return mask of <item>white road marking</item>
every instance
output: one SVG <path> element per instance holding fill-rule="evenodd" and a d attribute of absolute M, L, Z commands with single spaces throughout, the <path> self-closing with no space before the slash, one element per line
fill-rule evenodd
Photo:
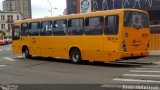
<path fill-rule="evenodd" d="M 116 81 L 120 81 L 131 82 L 137 82 L 150 83 L 160 83 L 160 81 L 152 80 L 145 80 L 133 79 L 126 79 L 120 78 L 116 78 L 112 80 Z"/>
<path fill-rule="evenodd" d="M 4 67 L 8 65 L 0 65 L 0 67 Z"/>
<path fill-rule="evenodd" d="M 151 75 L 139 74 L 123 74 L 123 76 L 128 76 L 141 77 L 160 77 L 160 75 Z"/>
<path fill-rule="evenodd" d="M 152 73 L 160 73 L 160 71 L 154 71 L 142 70 L 130 70 L 130 72 L 139 72 Z"/>
<path fill-rule="evenodd" d="M 5 59 L 9 61 L 15 61 L 17 60 L 7 57 L 2 57 Z"/>
<path fill-rule="evenodd" d="M 15 57 L 19 58 L 24 58 L 24 56 L 22 55 L 20 55 Z"/>
<path fill-rule="evenodd" d="M 159 68 L 159 66 L 154 66 L 156 65 L 152 66 L 140 66 L 143 68 Z"/>
<path fill-rule="evenodd" d="M 104 87 L 111 88 L 116 87 L 121 88 L 121 85 L 114 85 L 108 84 L 104 84 L 100 86 L 103 88 Z"/>
<path fill-rule="evenodd" d="M 135 68 L 138 69 L 151 69 L 149 68 Z"/>
<path fill-rule="evenodd" d="M 137 68 L 135 69 L 142 70 L 160 70 L 160 69 L 154 68 Z"/>

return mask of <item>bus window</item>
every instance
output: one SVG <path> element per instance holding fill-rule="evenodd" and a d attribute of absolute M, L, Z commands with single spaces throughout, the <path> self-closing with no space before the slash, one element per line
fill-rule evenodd
<path fill-rule="evenodd" d="M 149 18 L 148 20 L 148 14 L 147 13 L 132 11 L 126 11 L 124 17 L 124 26 L 127 27 L 134 27 L 145 28 L 149 28 L 149 22 L 148 24 L 149 20 L 148 22 Z"/>
<path fill-rule="evenodd" d="M 107 16 L 105 19 L 105 28 L 104 33 L 107 35 L 117 35 L 118 34 L 119 24 L 119 18 L 116 14 L 115 16 Z"/>
<path fill-rule="evenodd" d="M 22 25 L 21 23 L 21 36 L 27 36 L 28 34 L 28 24 L 27 23 L 23 23 Z"/>
<path fill-rule="evenodd" d="M 54 21 L 53 28 L 53 34 L 57 36 L 66 35 L 67 29 L 67 20 L 56 20 L 58 21 Z"/>
<path fill-rule="evenodd" d="M 30 25 L 29 29 L 30 27 L 29 34 L 29 35 L 34 36 L 39 36 L 39 34 L 40 28 L 39 30 L 40 26 L 39 28 L 40 24 L 39 22 L 32 22 L 34 23 L 30 23 L 29 27 Z"/>
<path fill-rule="evenodd" d="M 46 22 L 42 22 L 41 33 L 42 36 L 51 36 L 52 34 L 52 21 L 44 21 Z"/>
<path fill-rule="evenodd" d="M 13 29 L 12 34 L 13 40 L 19 40 L 20 36 L 20 27 L 18 26 L 14 26 Z"/>
<path fill-rule="evenodd" d="M 102 35 L 103 34 L 103 30 L 104 18 L 102 17 L 89 17 L 91 18 L 86 18 L 85 23 L 85 35 Z"/>
<path fill-rule="evenodd" d="M 84 20 L 82 19 L 70 19 L 68 22 L 68 35 L 83 35 L 84 25 Z"/>

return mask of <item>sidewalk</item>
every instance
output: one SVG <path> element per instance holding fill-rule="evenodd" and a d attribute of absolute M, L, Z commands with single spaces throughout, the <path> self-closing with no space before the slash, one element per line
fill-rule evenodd
<path fill-rule="evenodd" d="M 160 56 L 160 50 L 151 50 L 149 56 Z"/>

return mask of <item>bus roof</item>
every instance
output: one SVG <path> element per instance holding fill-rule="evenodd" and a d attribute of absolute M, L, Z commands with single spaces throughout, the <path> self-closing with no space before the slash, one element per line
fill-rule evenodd
<path fill-rule="evenodd" d="M 13 24 L 18 25 L 22 23 L 34 22 L 47 21 L 57 20 L 61 19 L 74 18 L 79 18 L 83 17 L 81 18 L 87 17 L 91 17 L 103 15 L 105 14 L 108 15 L 118 14 L 121 13 L 125 11 L 137 11 L 146 13 L 148 13 L 142 10 L 134 9 L 115 9 L 113 10 L 109 10 L 101 11 L 97 11 L 93 12 L 95 11 L 89 13 L 85 13 L 75 14 L 66 15 L 53 17 L 49 17 L 39 18 L 29 19 L 19 20 L 15 21 L 15 23 Z"/>

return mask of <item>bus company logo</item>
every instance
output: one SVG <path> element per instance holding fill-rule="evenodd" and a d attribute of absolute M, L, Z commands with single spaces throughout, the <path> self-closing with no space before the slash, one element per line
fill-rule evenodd
<path fill-rule="evenodd" d="M 114 40 L 112 41 L 117 40 L 118 40 L 118 37 L 108 37 L 107 40 Z"/>

